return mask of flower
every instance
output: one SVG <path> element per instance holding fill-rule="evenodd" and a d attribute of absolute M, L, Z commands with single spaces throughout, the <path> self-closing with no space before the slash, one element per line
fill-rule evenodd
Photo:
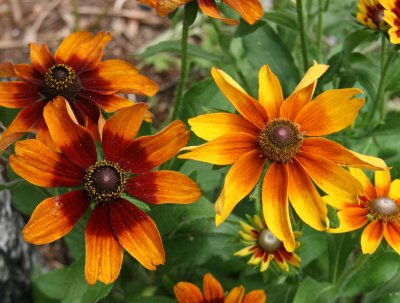
<path fill-rule="evenodd" d="M 260 265 L 260 272 L 267 270 L 272 260 L 284 271 L 289 271 L 289 267 L 288 263 L 298 267 L 300 266 L 300 257 L 296 254 L 292 252 L 288 252 L 281 241 L 274 236 L 263 220 L 256 214 L 253 218 L 249 217 L 247 218 L 251 225 L 250 225 L 242 221 L 240 223 L 243 230 L 239 232 L 246 247 L 235 253 L 235 255 L 243 257 L 245 256 L 252 255 L 248 262 L 251 265 Z M 300 236 L 301 232 L 293 232 L 296 238 Z"/>
<path fill-rule="evenodd" d="M 151 170 L 173 157 L 189 138 L 189 134 L 182 121 L 175 121 L 155 135 L 141 137 L 134 140 L 140 126 L 147 107 L 145 103 L 139 103 L 123 109 L 105 122 L 102 134 L 102 143 L 104 154 L 104 161 L 97 157 L 95 142 L 90 133 L 83 127 L 75 123 L 69 116 L 65 99 L 58 97 L 52 102 L 48 102 L 44 110 L 44 118 L 56 147 L 59 152 L 54 151 L 38 140 L 31 139 L 17 142 L 15 146 L 15 155 L 10 156 L 10 165 L 17 174 L 29 182 L 42 187 L 82 187 L 61 195 L 46 199 L 37 206 L 23 231 L 24 240 L 34 244 L 45 244 L 56 240 L 67 234 L 88 209 L 91 201 L 94 207 L 87 224 L 85 234 L 86 252 L 85 273 L 88 284 L 93 284 L 98 280 L 110 284 L 119 276 L 123 255 L 123 248 L 143 265 L 146 269 L 155 270 L 156 266 L 165 262 L 165 255 L 161 239 L 155 223 L 146 213 L 123 197 L 128 194 L 149 204 L 176 203 L 183 204 L 192 203 L 199 198 L 200 192 L 197 186 L 192 180 L 180 173 L 166 170 L 156 171 Z"/>
<path fill-rule="evenodd" d="M 243 286 L 234 287 L 225 298 L 224 291 L 220 283 L 208 272 L 203 279 L 203 286 L 204 296 L 198 287 L 192 283 L 184 282 L 180 282 L 174 286 L 174 293 L 179 303 L 206 303 L 210 302 L 217 303 L 265 303 L 266 299 L 265 290 L 255 290 L 250 292 L 243 298 L 245 290 Z"/>
<path fill-rule="evenodd" d="M 216 225 L 221 224 L 243 198 L 251 192 L 260 179 L 266 163 L 270 163 L 262 184 L 262 199 L 263 215 L 271 231 L 279 240 L 283 241 L 286 249 L 291 252 L 297 247 L 289 218 L 289 199 L 293 208 L 301 219 L 313 228 L 319 230 L 325 230 L 327 222 L 327 209 L 311 180 L 327 193 L 351 189 L 362 194 L 363 189 L 360 183 L 347 171 L 340 166 L 354 166 L 372 169 L 384 169 L 387 165 L 380 159 L 363 155 L 349 150 L 336 142 L 320 137 L 342 130 L 354 122 L 359 110 L 364 105 L 364 99 L 351 99 L 361 90 L 354 88 L 329 90 L 321 94 L 311 101 L 317 79 L 327 70 L 327 66 L 317 64 L 309 69 L 293 93 L 284 101 L 280 82 L 267 65 L 262 67 L 259 74 L 259 102 L 248 95 L 229 75 L 214 67 L 211 74 L 219 88 L 233 105 L 240 115 L 229 113 L 211 113 L 188 119 L 194 133 L 209 142 L 199 146 L 183 148 L 190 152 L 177 156 L 183 159 L 191 159 L 219 165 L 233 165 L 226 176 L 224 187 L 216 203 Z"/>
<path fill-rule="evenodd" d="M 396 0 L 380 0 L 381 3 L 385 10 L 384 11 L 384 19 L 390 26 L 390 28 L 388 32 L 390 37 L 390 42 L 393 44 L 399 44 L 400 42 L 400 2 Z"/>
<path fill-rule="evenodd" d="M 157 92 L 158 88 L 157 84 L 139 73 L 135 67 L 122 60 L 109 60 L 101 62 L 104 47 L 111 39 L 111 34 L 101 32 L 94 36 L 88 32 L 78 32 L 72 34 L 63 40 L 53 56 L 45 44 L 30 44 L 30 52 L 31 64 L 14 64 L 7 62 L 0 64 L 0 71 L 11 77 L 17 77 L 22 81 L 0 82 L 0 106 L 22 109 L 0 138 L 0 152 L 6 148 L 27 132 L 37 131 L 36 138 L 43 142 L 52 142 L 43 118 L 43 109 L 47 102 L 58 96 L 63 96 L 69 103 L 80 124 L 86 126 L 93 134 L 98 136 L 98 122 L 100 115 L 100 108 L 107 112 L 112 112 L 133 105 L 132 101 L 121 97 L 116 93 L 132 93 L 152 96 Z"/>
<path fill-rule="evenodd" d="M 384 9 L 382 5 L 379 0 L 358 0 L 358 12 L 356 17 L 359 22 L 365 26 L 375 30 L 379 29 L 383 30 L 387 27 L 384 18 Z"/>
<path fill-rule="evenodd" d="M 361 246 L 364 254 L 371 254 L 375 252 L 383 237 L 396 252 L 400 255 L 400 179 L 397 179 L 392 182 L 389 170 L 379 171 L 375 171 L 375 188 L 361 169 L 351 168 L 350 172 L 363 184 L 365 195 L 359 195 L 355 192 L 350 196 L 344 198 L 339 195 L 325 196 L 323 199 L 338 210 L 337 214 L 340 221 L 340 227 L 327 230 L 332 233 L 342 233 L 356 230 L 367 225 L 363 231 L 361 237 Z"/>
<path fill-rule="evenodd" d="M 252 25 L 258 21 L 264 14 L 263 8 L 261 4 L 260 0 L 221 0 L 233 9 L 248 23 Z M 173 12 L 179 7 L 185 5 L 193 0 L 139 0 L 139 2 L 143 3 L 156 9 L 157 14 L 161 16 L 165 16 Z M 202 12 L 206 15 L 213 18 L 219 19 L 230 25 L 235 25 L 239 23 L 237 20 L 229 18 L 222 17 L 220 12 L 217 7 L 212 0 L 197 0 L 199 6 Z"/>

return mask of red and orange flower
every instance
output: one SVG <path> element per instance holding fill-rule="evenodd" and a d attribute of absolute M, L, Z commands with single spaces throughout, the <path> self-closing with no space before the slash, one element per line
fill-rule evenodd
<path fill-rule="evenodd" d="M 341 130 L 353 123 L 365 100 L 352 97 L 362 92 L 355 88 L 329 90 L 312 99 L 317 79 L 327 70 L 327 66 L 317 64 L 310 68 L 293 93 L 284 101 L 282 90 L 278 79 L 265 64 L 261 69 L 259 75 L 259 101 L 248 95 L 229 75 L 216 68 L 212 68 L 212 75 L 219 88 L 233 105 L 240 115 L 228 113 L 215 113 L 202 115 L 188 120 L 194 133 L 209 142 L 199 146 L 184 148 L 190 152 L 177 157 L 184 159 L 191 159 L 219 165 L 233 165 L 226 176 L 224 187 L 216 203 L 216 220 L 217 226 L 225 221 L 236 205 L 253 190 L 262 175 L 265 164 L 270 163 L 262 184 L 262 197 L 263 215 L 271 231 L 279 240 L 283 241 L 286 249 L 292 253 L 297 246 L 289 217 L 289 199 L 295 211 L 305 223 L 318 230 L 326 230 L 327 220 L 327 208 L 312 181 L 325 192 L 345 192 L 350 189 L 363 195 L 363 189 L 359 181 L 341 166 L 352 166 L 373 169 L 386 169 L 386 164 L 380 159 L 359 154 L 347 149 L 341 145 L 321 137 Z"/>
<path fill-rule="evenodd" d="M 337 214 L 340 221 L 340 226 L 334 229 L 330 229 L 329 232 L 338 233 L 353 231 L 367 225 L 363 231 L 361 237 L 361 246 L 364 254 L 371 254 L 375 252 L 382 240 L 383 237 L 391 247 L 400 255 L 400 179 L 397 179 L 392 182 L 389 170 L 379 171 L 375 171 L 375 188 L 371 183 L 363 171 L 359 169 L 351 168 L 350 171 L 363 185 L 365 194 L 360 196 L 354 191 L 352 197 L 342 198 L 338 195 L 326 196 L 323 199 L 338 210 Z"/>
<path fill-rule="evenodd" d="M 119 93 L 131 93 L 152 96 L 157 92 L 158 86 L 155 82 L 140 74 L 136 68 L 125 61 L 117 60 L 109 60 L 101 62 L 104 48 L 111 38 L 110 34 L 101 32 L 95 36 L 88 32 L 78 32 L 72 34 L 63 40 L 53 56 L 45 44 L 30 44 L 30 52 L 31 64 L 13 64 L 9 62 L 0 64 L 0 71 L 9 76 L 18 78 L 22 81 L 0 82 L 0 106 L 22 109 L 0 138 L 0 152 L 6 148 L 27 132 L 37 131 L 37 139 L 48 144 L 50 136 L 43 118 L 43 109 L 48 102 L 58 96 L 64 97 L 69 103 L 79 123 L 87 127 L 93 134 L 98 136 L 98 122 L 100 115 L 100 108 L 107 112 L 112 112 L 133 105 L 131 101 L 116 94 Z"/>
<path fill-rule="evenodd" d="M 192 180 L 180 173 L 172 171 L 149 171 L 171 158 L 187 143 L 190 135 L 182 121 L 175 121 L 155 135 L 141 137 L 134 140 L 148 106 L 143 103 L 138 103 L 121 110 L 105 123 L 102 134 L 102 143 L 104 154 L 104 161 L 98 158 L 94 139 L 86 129 L 73 121 L 68 114 L 68 105 L 61 96 L 45 105 L 43 116 L 58 152 L 51 149 L 38 140 L 31 139 L 17 142 L 15 146 L 15 155 L 10 156 L 11 167 L 19 176 L 36 185 L 44 187 L 84 187 L 64 194 L 46 199 L 37 206 L 23 231 L 24 240 L 34 244 L 43 244 L 52 242 L 66 235 L 88 209 L 91 201 L 96 204 L 87 224 L 85 233 L 86 249 L 85 273 L 88 284 L 93 284 L 98 280 L 109 284 L 119 276 L 123 255 L 123 248 L 149 270 L 153 270 L 165 261 L 165 255 L 161 239 L 155 222 L 145 213 L 123 197 L 127 194 L 150 204 L 174 203 L 185 204 L 194 202 L 201 196 L 197 186 Z"/>
<path fill-rule="evenodd" d="M 262 221 L 259 215 L 254 215 L 254 218 L 249 217 L 247 218 L 250 224 L 250 225 L 242 221 L 240 222 L 243 231 L 239 232 L 246 247 L 235 253 L 234 255 L 244 257 L 250 255 L 252 255 L 247 264 L 251 265 L 260 266 L 260 271 L 262 272 L 268 269 L 272 260 L 284 271 L 289 271 L 289 264 L 298 267 L 300 266 L 300 257 L 296 254 L 292 252 L 288 252 L 285 248 L 282 242 L 273 235 L 263 219 Z M 302 234 L 299 232 L 294 232 L 295 238 L 297 238 Z"/>
<path fill-rule="evenodd" d="M 226 4 L 236 11 L 245 21 L 251 25 L 255 23 L 263 16 L 264 12 L 260 0 L 221 0 Z M 171 13 L 181 6 L 182 6 L 194 0 L 139 0 L 139 1 L 156 9 L 157 13 L 161 16 L 165 16 Z M 235 25 L 239 23 L 237 20 L 229 18 L 222 17 L 220 12 L 217 7 L 212 0 L 197 0 L 199 6 L 202 12 L 206 15 L 213 18 L 219 19 L 223 21 L 228 24 Z"/>
<path fill-rule="evenodd" d="M 174 286 L 174 293 L 179 303 L 244 303 L 265 303 L 266 299 L 265 290 L 254 290 L 245 295 L 244 294 L 245 290 L 243 286 L 234 287 L 225 297 L 224 291 L 220 283 L 208 272 L 203 279 L 203 288 L 204 296 L 200 289 L 194 284 L 187 282 L 180 282 Z"/>
<path fill-rule="evenodd" d="M 390 28 L 388 32 L 390 37 L 390 42 L 393 44 L 400 44 L 400 1 L 396 0 L 380 0 L 380 1 L 384 8 L 385 9 L 384 14 L 384 19 L 390 26 Z"/>
<path fill-rule="evenodd" d="M 384 30 L 387 26 L 387 25 L 384 19 L 384 9 L 382 5 L 379 0 L 358 0 L 358 12 L 356 17 L 359 22 L 365 26 L 375 30 L 379 29 Z"/>

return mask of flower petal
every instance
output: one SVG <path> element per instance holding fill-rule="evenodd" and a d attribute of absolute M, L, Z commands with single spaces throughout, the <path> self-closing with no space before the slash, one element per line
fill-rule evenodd
<path fill-rule="evenodd" d="M 340 210 L 349 207 L 354 207 L 358 205 L 359 205 L 358 198 L 359 197 L 355 197 L 355 199 L 346 199 L 341 197 L 331 196 L 323 196 L 322 198 L 324 202 L 333 207 Z"/>
<path fill-rule="evenodd" d="M 375 186 L 376 192 L 378 197 L 388 197 L 389 195 L 391 184 L 391 178 L 390 171 L 388 170 L 384 170 L 382 171 L 375 171 L 374 177 L 375 181 Z"/>
<path fill-rule="evenodd" d="M 0 63 L 0 72 L 4 72 L 7 76 L 12 77 L 16 77 L 21 79 L 35 86 L 36 87 L 41 87 L 43 83 L 43 75 L 40 74 L 32 65 L 28 64 L 13 64 L 10 62 L 2 62 L 4 63 Z"/>
<path fill-rule="evenodd" d="M 228 294 L 224 302 L 227 303 L 235 303 L 242 302 L 243 296 L 244 296 L 244 292 L 245 290 L 243 286 L 240 286 L 233 288 Z"/>
<path fill-rule="evenodd" d="M 91 215 L 87 224 L 85 232 L 85 245 L 86 249 L 85 270 L 85 274 L 88 284 L 93 285 L 98 280 L 106 284 L 113 283 L 118 277 L 122 265 L 123 255 L 123 250 L 114 235 L 110 223 L 110 205 L 100 206 L 102 205 L 97 205 Z"/>
<path fill-rule="evenodd" d="M 282 241 L 284 241 L 285 247 L 288 251 L 293 251 L 296 247 L 296 242 L 293 233 L 289 215 L 289 209 L 287 193 L 288 181 L 288 177 L 286 167 L 286 165 L 278 162 L 273 162 L 268 169 L 264 178 L 262 186 L 262 201 L 263 213 L 265 220 L 268 224 L 270 230 L 276 237 Z"/>
<path fill-rule="evenodd" d="M 43 114 L 53 140 L 58 149 L 72 162 L 81 167 L 86 169 L 94 163 L 96 162 L 97 156 L 95 143 L 89 132 L 83 127 L 75 123 L 71 118 L 68 112 L 65 99 L 61 97 L 58 97 L 52 101 L 48 102 L 44 109 L 44 113 Z"/>
<path fill-rule="evenodd" d="M 364 254 L 371 254 L 375 252 L 381 242 L 383 235 L 384 229 L 382 225 L 386 223 L 383 223 L 377 220 L 375 220 L 368 225 L 367 226 L 362 233 L 361 238 L 361 244 L 362 250 Z"/>
<path fill-rule="evenodd" d="M 257 141 L 255 136 L 245 133 L 228 133 L 221 136 L 214 140 L 194 148 L 186 148 L 190 151 L 177 157 L 181 159 L 190 159 L 214 164 L 221 165 L 228 165 L 235 162 L 245 154 L 251 151 L 258 150 Z"/>
<path fill-rule="evenodd" d="M 302 89 L 311 86 L 309 85 L 314 85 L 314 90 L 318 79 L 328 70 L 329 66 L 323 64 L 319 64 L 314 61 L 314 65 L 309 68 L 303 77 L 303 78 L 293 92 L 297 92 Z M 313 90 L 311 94 L 312 96 L 313 92 Z"/>
<path fill-rule="evenodd" d="M 215 205 L 217 211 L 216 218 L 216 222 L 217 226 L 224 222 L 237 204 L 247 195 L 251 192 L 257 183 L 261 175 L 265 163 L 265 159 L 261 158 L 257 150 L 251 151 L 242 156 L 230 169 L 225 179 L 225 183 L 222 192 Z"/>
<path fill-rule="evenodd" d="M 51 150 L 59 152 L 59 151 L 55 145 L 44 119 L 42 119 L 39 123 L 37 127 L 36 134 L 36 140 L 37 140 L 41 142 Z"/>
<path fill-rule="evenodd" d="M 383 224 L 384 232 L 384 236 L 389 245 L 399 254 L 400 254 L 400 224 L 395 222 L 388 222 L 387 224 Z"/>
<path fill-rule="evenodd" d="M 260 130 L 247 120 L 242 117 L 241 116 L 229 113 L 214 113 L 210 114 L 206 114 L 195 117 L 188 120 L 189 125 L 191 126 L 191 130 L 199 137 L 208 141 L 210 141 L 228 133 L 247 133 L 251 135 L 256 136 L 259 134 Z"/>
<path fill-rule="evenodd" d="M 166 0 L 162 1 L 154 1 L 156 2 L 156 6 L 157 12 L 160 16 L 166 16 L 174 11 L 179 7 L 184 5 L 190 2 L 192 0 Z"/>
<path fill-rule="evenodd" d="M 361 169 L 355 168 L 350 167 L 349 170 L 352 175 L 361 183 L 364 189 L 364 196 L 369 200 L 371 200 L 377 197 L 377 195 L 374 187 L 367 176 L 366 175 Z"/>
<path fill-rule="evenodd" d="M 370 221 L 367 216 L 369 212 L 365 209 L 356 205 L 351 207 L 347 207 L 336 213 L 340 222 L 340 227 L 332 229 L 328 229 L 328 233 L 342 233 L 356 230 L 362 227 Z"/>
<path fill-rule="evenodd" d="M 37 140 L 30 139 L 28 140 L 20 141 L 15 144 L 15 155 L 10 156 L 10 164 L 15 173 L 31 183 L 44 187 L 71 187 L 80 185 L 83 181 L 85 170 L 68 161 L 62 154 L 55 152 Z"/>
<path fill-rule="evenodd" d="M 395 179 L 391 184 L 389 194 L 389 198 L 390 198 L 396 201 L 399 200 L 400 200 L 400 179 Z"/>
<path fill-rule="evenodd" d="M 50 67 L 54 65 L 55 65 L 55 61 L 50 52 L 46 44 L 37 44 L 31 43 L 29 44 L 30 50 L 30 56 L 31 62 L 35 69 L 41 73 L 41 74 L 45 74 Z"/>
<path fill-rule="evenodd" d="M 138 103 L 121 110 L 106 121 L 103 129 L 102 142 L 105 159 L 118 163 L 126 149 L 133 141 L 137 134 L 143 120 L 144 114 L 147 109 L 147 105 L 143 103 Z"/>
<path fill-rule="evenodd" d="M 232 104 L 241 115 L 260 129 L 264 127 L 265 123 L 267 120 L 267 114 L 262 105 L 256 100 L 247 94 L 239 85 L 239 84 L 223 71 L 213 67 L 212 71 L 212 75 L 217 85 L 226 97 Z"/>
<path fill-rule="evenodd" d="M 96 93 L 108 95 L 108 94 L 121 93 L 130 93 L 149 96 L 153 96 L 158 90 L 158 85 L 153 81 L 145 76 L 141 75 L 135 67 L 124 61 L 120 60 L 106 60 L 108 61 L 101 62 L 96 69 L 81 75 L 80 77 L 83 87 L 88 91 L 92 91 Z"/>
<path fill-rule="evenodd" d="M 333 89 L 325 92 L 316 97 L 314 101 L 308 103 L 304 106 L 295 119 L 295 122 L 299 124 L 302 131 L 308 136 L 318 136 L 327 135 L 341 130 L 347 127 L 354 122 L 360 109 L 365 103 L 365 99 L 350 99 L 355 95 L 362 92 L 358 89 L 353 88 L 349 89 Z"/>
<path fill-rule="evenodd" d="M 239 21 L 229 18 L 225 18 L 221 16 L 220 12 L 213 2 L 212 0 L 198 0 L 198 4 L 200 9 L 201 9 L 202 13 L 210 17 L 221 20 L 227 24 L 232 25 L 236 25 L 240 22 Z"/>
<path fill-rule="evenodd" d="M 264 290 L 255 290 L 250 292 L 244 297 L 243 302 L 244 303 L 265 303 L 267 298 Z"/>
<path fill-rule="evenodd" d="M 22 233 L 25 241 L 37 245 L 46 244 L 54 241 L 66 235 L 74 226 L 89 207 L 89 201 L 83 191 L 79 190 L 70 192 L 57 196 L 45 199 L 36 207 Z"/>
<path fill-rule="evenodd" d="M 83 98 L 84 99 L 89 100 L 94 103 L 101 107 L 105 112 L 114 112 L 123 108 L 125 108 L 133 105 L 134 103 L 133 101 L 126 98 L 124 98 L 115 94 L 107 95 L 103 95 L 92 92 L 86 92 L 83 88 L 82 90 L 79 94 L 79 98 Z"/>
<path fill-rule="evenodd" d="M 264 65 L 260 70 L 259 75 L 259 101 L 261 105 L 265 108 L 269 120 L 275 119 L 279 117 L 279 111 L 281 106 L 283 102 L 283 95 L 282 90 L 279 79 L 277 78 L 268 65 Z"/>
<path fill-rule="evenodd" d="M 157 265 L 164 264 L 165 260 L 165 254 L 160 235 L 154 221 L 145 213 L 139 209 L 133 204 L 123 199 L 119 199 L 112 204 L 110 215 L 111 224 L 115 235 L 117 237 L 118 241 L 125 249 L 130 254 L 136 259 L 145 267 L 151 270 L 155 270 Z"/>
<path fill-rule="evenodd" d="M 180 204 L 187 204 L 192 203 L 199 199 L 201 195 L 201 193 L 196 183 L 186 176 L 181 173 L 173 171 L 157 171 L 153 172 L 149 172 L 130 178 L 126 186 L 127 193 L 145 202 L 155 204 L 173 203 Z"/>
<path fill-rule="evenodd" d="M 203 281 L 203 286 L 204 298 L 206 302 L 217 302 L 224 301 L 224 292 L 222 287 L 220 283 L 209 273 L 208 273 L 204 276 Z"/>
<path fill-rule="evenodd" d="M 195 285 L 191 283 L 185 282 L 180 282 L 174 286 L 174 292 L 178 303 L 203 303 L 204 299 L 202 294 L 199 288 Z"/>
<path fill-rule="evenodd" d="M 0 82 L 0 106 L 11 108 L 23 108 L 31 106 L 34 106 L 38 99 L 39 99 L 39 95 L 37 91 L 36 87 L 24 82 L 14 81 L 16 82 Z"/>
<path fill-rule="evenodd" d="M 245 0 L 247 1 L 239 0 L 223 0 L 226 4 L 232 7 L 245 21 L 251 25 L 255 23 L 264 15 L 264 11 L 260 1 L 258 0 Z"/>

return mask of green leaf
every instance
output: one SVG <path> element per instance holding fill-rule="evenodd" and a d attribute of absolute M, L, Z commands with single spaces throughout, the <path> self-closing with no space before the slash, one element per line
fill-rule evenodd
<path fill-rule="evenodd" d="M 241 19 L 239 24 L 237 27 L 235 32 L 234 33 L 234 37 L 238 38 L 246 36 L 252 33 L 260 27 L 264 26 L 265 24 L 265 22 L 261 21 L 258 22 L 253 25 L 251 25 L 246 22 L 242 19 Z"/>
<path fill-rule="evenodd" d="M 193 24 L 197 16 L 198 9 L 198 5 L 196 1 L 193 1 L 185 5 L 185 14 L 184 14 L 186 21 L 188 25 L 189 26 Z"/>
<path fill-rule="evenodd" d="M 312 302 L 319 303 L 335 302 L 334 298 L 337 294 L 337 289 L 332 285 L 328 283 L 324 282 L 319 282 L 307 276 L 300 284 L 295 296 L 293 303 L 309 303 L 312 297 Z"/>
<path fill-rule="evenodd" d="M 147 203 L 146 203 L 134 198 L 134 197 L 125 194 L 121 196 L 123 198 L 134 204 L 136 206 L 142 210 L 146 212 L 150 211 L 150 208 Z"/>
<path fill-rule="evenodd" d="M 41 188 L 26 182 L 24 180 L 11 187 L 11 194 L 12 192 L 11 200 L 14 206 L 24 214 L 30 216 L 38 204 L 42 201 L 48 197 L 44 193 L 42 188 Z"/>
<path fill-rule="evenodd" d="M 263 19 L 266 22 L 272 22 L 284 27 L 293 31 L 298 31 L 298 27 L 297 18 L 296 14 L 288 12 L 282 11 L 271 11 L 269 12 L 265 12 Z"/>
<path fill-rule="evenodd" d="M 379 34 L 377 31 L 372 31 L 365 29 L 360 29 L 348 35 L 344 41 L 343 46 L 343 51 L 346 56 L 350 54 L 355 48 L 364 43 L 369 42 L 370 42 L 377 39 Z"/>
<path fill-rule="evenodd" d="M 176 300 L 165 297 L 155 296 L 153 297 L 142 297 L 133 299 L 130 301 L 128 302 L 133 303 L 150 303 L 148 302 L 155 303 L 176 303 Z"/>
<path fill-rule="evenodd" d="M 56 269 L 45 274 L 39 276 L 33 280 L 33 284 L 35 289 L 35 292 L 38 291 L 46 296 L 47 298 L 61 300 L 64 296 L 65 287 L 64 283 L 67 270 L 65 267 L 60 269 Z"/>

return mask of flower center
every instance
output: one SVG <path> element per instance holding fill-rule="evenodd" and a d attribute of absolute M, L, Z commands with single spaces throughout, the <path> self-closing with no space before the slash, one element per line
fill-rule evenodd
<path fill-rule="evenodd" d="M 44 85 L 41 92 L 47 100 L 51 100 L 58 96 L 62 96 L 70 102 L 75 101 L 77 95 L 80 91 L 82 87 L 80 80 L 73 69 L 67 65 L 63 64 L 58 64 L 49 68 L 46 73 L 44 77 Z"/>
<path fill-rule="evenodd" d="M 264 157 L 271 161 L 283 162 L 285 163 L 290 162 L 292 158 L 296 155 L 303 141 L 303 135 L 300 131 L 299 127 L 291 123 L 290 121 L 282 119 L 277 119 L 270 122 L 262 129 L 258 137 L 258 142 L 262 153 Z"/>
<path fill-rule="evenodd" d="M 97 202 L 111 202 L 120 197 L 124 193 L 127 180 L 126 179 L 125 172 L 121 169 L 119 165 L 106 160 L 102 160 L 89 167 L 84 178 L 84 188 L 91 198 Z"/>
<path fill-rule="evenodd" d="M 269 229 L 265 229 L 259 234 L 258 239 L 258 245 L 264 250 L 271 253 L 274 252 L 280 248 L 282 244 L 282 242 L 278 239 L 271 233 Z"/>
<path fill-rule="evenodd" d="M 380 197 L 373 200 L 369 201 L 368 206 L 369 206 L 370 214 L 376 219 L 381 220 L 386 222 L 389 221 L 398 221 L 400 218 L 400 210 L 399 206 L 396 202 L 389 198 L 385 197 Z"/>
<path fill-rule="evenodd" d="M 383 8 L 372 11 L 372 15 L 371 18 L 374 23 L 379 27 L 380 23 L 384 20 L 384 10 Z"/>

